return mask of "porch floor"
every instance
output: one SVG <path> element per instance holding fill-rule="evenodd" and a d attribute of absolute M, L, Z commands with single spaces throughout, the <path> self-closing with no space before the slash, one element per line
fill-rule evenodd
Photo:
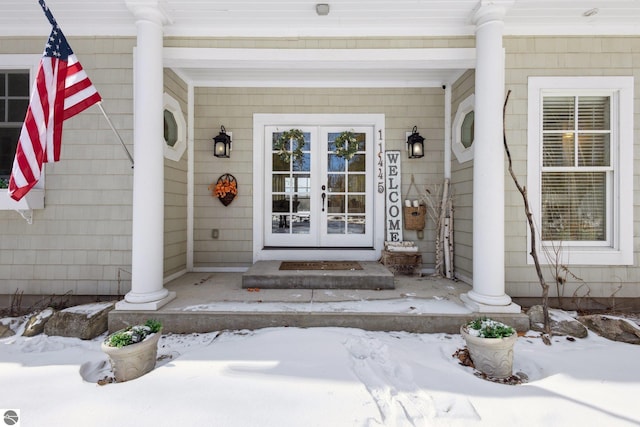
<path fill-rule="evenodd" d="M 459 298 L 460 294 L 470 291 L 471 287 L 464 283 L 446 279 L 427 276 L 420 277 L 398 276 L 394 278 L 395 289 L 372 290 L 352 289 L 270 289 L 254 288 L 242 289 L 242 273 L 188 273 L 164 285 L 168 290 L 176 293 L 176 298 L 156 311 L 113 310 L 109 315 L 109 330 L 113 331 L 152 318 L 162 321 L 164 332 L 183 333 L 206 332 L 225 330 L 257 329 L 271 327 L 351 327 L 364 329 L 389 331 L 398 330 L 420 333 L 458 333 L 460 325 L 466 321 L 478 316 L 465 307 Z M 503 321 L 519 330 L 527 330 L 530 324 L 525 314 L 491 314 L 492 318 Z"/>

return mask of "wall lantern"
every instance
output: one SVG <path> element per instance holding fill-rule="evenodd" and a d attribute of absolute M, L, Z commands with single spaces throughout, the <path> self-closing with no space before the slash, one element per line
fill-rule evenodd
<path fill-rule="evenodd" d="M 214 156 L 221 158 L 230 158 L 231 144 L 232 141 L 230 135 L 227 134 L 224 126 L 221 126 L 220 134 L 213 138 L 214 142 Z"/>
<path fill-rule="evenodd" d="M 414 126 L 412 132 L 407 139 L 407 149 L 409 158 L 422 158 L 424 155 L 424 140 L 426 139 L 419 135 L 417 130 L 417 126 Z"/>

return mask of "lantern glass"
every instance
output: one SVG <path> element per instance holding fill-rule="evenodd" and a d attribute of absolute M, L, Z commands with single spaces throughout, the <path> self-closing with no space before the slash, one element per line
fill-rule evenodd
<path fill-rule="evenodd" d="M 229 158 L 231 149 L 231 138 L 226 133 L 224 127 L 221 127 L 221 131 L 220 131 L 219 135 L 213 138 L 214 142 L 214 156 L 221 158 Z"/>
<path fill-rule="evenodd" d="M 407 149 L 409 158 L 422 158 L 424 155 L 424 139 L 417 131 L 417 127 L 414 127 L 412 134 L 408 137 L 407 142 Z"/>

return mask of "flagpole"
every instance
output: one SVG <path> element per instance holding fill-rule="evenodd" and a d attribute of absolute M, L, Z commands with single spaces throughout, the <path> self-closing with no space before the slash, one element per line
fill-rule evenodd
<path fill-rule="evenodd" d="M 105 111 L 102 105 L 102 102 L 97 103 L 104 116 L 112 130 L 116 135 L 121 143 L 127 155 L 130 160 L 132 169 L 134 166 L 134 161 L 121 136 L 112 123 L 109 117 Z"/>

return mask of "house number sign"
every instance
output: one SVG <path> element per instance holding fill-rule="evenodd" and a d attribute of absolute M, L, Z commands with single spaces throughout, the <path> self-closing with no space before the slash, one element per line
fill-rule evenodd
<path fill-rule="evenodd" d="M 385 155 L 386 159 L 385 165 L 386 177 L 386 241 L 393 242 L 403 242 L 402 225 L 401 181 L 400 155 L 400 151 L 386 151 Z"/>

